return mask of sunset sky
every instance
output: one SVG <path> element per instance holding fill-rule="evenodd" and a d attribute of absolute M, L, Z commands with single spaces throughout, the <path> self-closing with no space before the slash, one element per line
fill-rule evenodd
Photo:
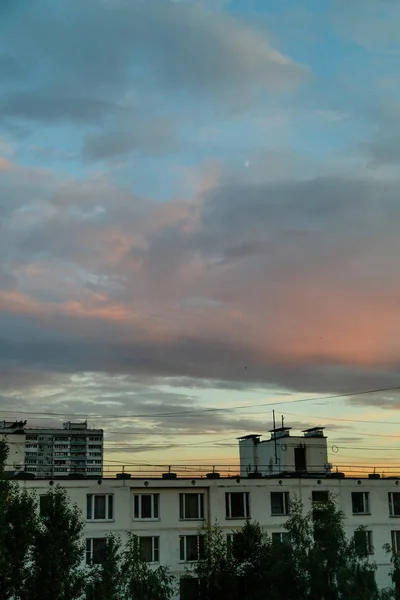
<path fill-rule="evenodd" d="M 400 392 L 395 390 L 358 395 L 354 392 L 400 387 L 400 3 L 390 0 L 0 0 L 0 419 L 26 418 L 30 426 L 59 425 L 65 420 L 87 420 L 92 427 L 104 427 L 106 438 L 105 464 L 229 464 L 237 462 L 237 437 L 251 433 L 265 434 L 271 428 L 272 408 L 296 431 L 312 425 L 326 425 L 332 463 L 376 465 L 388 474 L 399 458 Z"/>

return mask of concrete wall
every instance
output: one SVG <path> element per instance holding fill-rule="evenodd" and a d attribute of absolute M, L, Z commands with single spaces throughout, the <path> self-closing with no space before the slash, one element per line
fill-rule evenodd
<path fill-rule="evenodd" d="M 111 521 L 85 521 L 85 537 L 101 537 L 110 531 L 123 537 L 130 531 L 140 536 L 160 536 L 160 563 L 170 566 L 173 573 L 178 574 L 184 571 L 186 564 L 179 559 L 179 536 L 184 535 L 195 535 L 201 526 L 202 520 L 179 520 L 179 493 L 204 493 L 204 517 L 210 523 L 218 522 L 228 534 L 243 526 L 245 518 L 227 518 L 225 505 L 226 492 L 249 492 L 250 517 L 265 527 L 268 533 L 284 531 L 285 516 L 271 514 L 271 492 L 289 492 L 290 498 L 300 497 L 307 512 L 311 507 L 312 491 L 330 490 L 336 495 L 338 503 L 346 517 L 345 523 L 347 535 L 351 536 L 360 524 L 372 531 L 374 550 L 371 560 L 375 561 L 378 567 L 376 576 L 378 585 L 384 587 L 390 584 L 389 574 L 390 566 L 388 559 L 382 548 L 383 544 L 391 542 L 391 530 L 400 530 L 400 519 L 389 515 L 388 492 L 400 492 L 398 481 L 387 479 L 376 480 L 296 478 L 265 479 L 222 478 L 218 480 L 199 479 L 187 480 L 180 479 L 169 481 L 160 479 L 104 480 L 99 484 L 94 480 L 66 480 L 61 482 L 66 488 L 72 501 L 80 507 L 86 517 L 86 494 L 112 494 L 114 498 L 114 515 Z M 152 521 L 134 521 L 133 495 L 140 493 L 156 493 L 160 494 L 159 519 Z M 370 505 L 370 514 L 352 514 L 351 492 L 369 491 Z M 19 483 L 41 494 L 49 490 L 49 480 L 27 480 Z"/>
<path fill-rule="evenodd" d="M 258 471 L 264 475 L 278 474 L 282 472 L 295 472 L 295 448 L 301 446 L 305 448 L 306 458 L 307 472 L 312 473 L 324 473 L 328 462 L 327 441 L 327 437 L 316 437 L 294 436 L 286 435 L 279 438 L 260 441 L 257 436 L 253 437 L 239 439 L 240 466 L 240 472 L 242 476 L 246 476 L 249 472 Z"/>
<path fill-rule="evenodd" d="M 5 439 L 8 445 L 9 452 L 6 464 L 6 471 L 13 471 L 21 469 L 23 470 L 24 466 L 25 458 L 25 445 L 26 435 L 21 433 L 10 433 L 6 434 L 0 431 L 0 439 Z"/>

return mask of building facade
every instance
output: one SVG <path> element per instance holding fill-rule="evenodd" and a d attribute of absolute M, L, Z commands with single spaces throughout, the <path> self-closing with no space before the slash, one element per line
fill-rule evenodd
<path fill-rule="evenodd" d="M 80 423 L 67 422 L 63 424 L 63 428 L 32 428 L 26 427 L 26 422 L 9 423 L 0 421 L 0 432 L 7 432 L 9 441 L 11 436 L 15 431 L 15 426 L 22 427 L 25 435 L 24 456 L 21 469 L 39 477 L 50 477 L 74 475 L 101 477 L 103 472 L 103 429 L 88 429 L 86 422 Z M 12 465 L 8 463 L 8 467 L 11 471 Z"/>
<path fill-rule="evenodd" d="M 400 550 L 400 479 L 341 478 L 334 475 L 322 478 L 316 476 L 256 478 L 247 477 L 219 478 L 169 479 L 108 479 L 88 480 L 67 478 L 59 482 L 67 489 L 70 498 L 81 508 L 85 521 L 87 560 L 95 560 L 104 544 L 104 538 L 107 533 L 115 533 L 124 538 L 129 531 L 138 535 L 145 555 L 150 563 L 168 565 L 174 574 L 179 576 L 191 562 L 197 558 L 199 549 L 199 532 L 204 522 L 211 524 L 218 522 L 228 536 L 242 527 L 247 518 L 258 521 L 271 536 L 282 536 L 285 532 L 284 525 L 288 515 L 290 500 L 296 497 L 302 501 L 306 512 L 310 510 L 314 501 L 320 501 L 327 492 L 332 492 L 345 515 L 346 534 L 350 537 L 359 525 L 365 526 L 371 560 L 377 564 L 376 579 L 380 588 L 390 585 L 390 563 L 382 546 L 388 543 Z M 19 480 L 21 485 L 36 492 L 40 496 L 58 481 L 42 479 L 38 480 Z"/>
<path fill-rule="evenodd" d="M 12 427 L 8 427 L 6 422 L 2 421 L 0 424 L 0 439 L 6 441 L 8 446 L 8 454 L 7 463 L 5 467 L 6 471 L 10 471 L 10 472 L 23 470 L 25 461 L 25 451 L 26 435 L 23 427 L 24 423 L 11 422 Z"/>

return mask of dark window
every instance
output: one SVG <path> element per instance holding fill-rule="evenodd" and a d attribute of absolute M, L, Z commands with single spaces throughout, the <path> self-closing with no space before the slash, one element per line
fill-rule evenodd
<path fill-rule="evenodd" d="M 290 540 L 290 537 L 288 532 L 275 532 L 273 533 L 272 534 L 272 542 L 275 543 L 280 543 L 289 544 Z"/>
<path fill-rule="evenodd" d="M 204 494 L 192 493 L 187 494 L 179 494 L 180 510 L 180 519 L 204 519 Z"/>
<path fill-rule="evenodd" d="M 200 589 L 199 580 L 196 578 L 182 577 L 180 580 L 180 600 L 199 600 L 200 596 Z"/>
<path fill-rule="evenodd" d="M 159 494 L 134 494 L 134 519 L 159 519 Z"/>
<path fill-rule="evenodd" d="M 104 560 L 105 556 L 106 542 L 106 538 L 90 538 L 86 540 L 86 560 L 87 564 L 101 564 Z"/>
<path fill-rule="evenodd" d="M 187 536 L 180 536 L 180 561 L 195 561 L 204 557 L 204 540 L 203 536 L 199 535 L 191 535 Z"/>
<path fill-rule="evenodd" d="M 271 495 L 271 515 L 285 515 L 289 514 L 289 492 L 271 492 L 270 497 Z"/>
<path fill-rule="evenodd" d="M 94 517 L 92 518 L 99 519 L 105 519 L 106 517 L 106 496 L 94 496 Z"/>
<path fill-rule="evenodd" d="M 294 448 L 295 468 L 295 469 L 298 473 L 299 471 L 304 472 L 306 471 L 306 448 L 304 447 L 297 447 L 299 448 Z"/>
<path fill-rule="evenodd" d="M 140 549 L 140 555 L 142 560 L 146 562 L 159 562 L 159 537 L 139 537 Z"/>
<path fill-rule="evenodd" d="M 317 491 L 312 491 L 312 502 L 315 503 L 325 503 L 328 501 L 329 497 L 329 492 L 326 490 L 319 490 Z"/>
<path fill-rule="evenodd" d="M 247 492 L 233 492 L 231 493 L 226 493 L 226 519 L 245 518 L 250 518 L 249 493 Z"/>
<path fill-rule="evenodd" d="M 45 495 L 40 495 L 39 500 L 39 511 L 41 516 L 47 514 L 51 505 L 51 496 Z"/>
<path fill-rule="evenodd" d="M 370 554 L 373 554 L 372 531 L 362 529 L 355 531 L 354 536 L 354 541 L 356 549 L 360 556 L 366 556 Z"/>
<path fill-rule="evenodd" d="M 392 549 L 393 553 L 397 553 L 400 552 L 400 530 L 393 530 L 395 531 L 391 531 L 391 535 Z"/>
<path fill-rule="evenodd" d="M 230 533 L 232 534 L 227 534 L 227 550 L 229 555 L 232 556 L 236 556 L 237 554 L 237 550 L 239 546 L 240 542 L 240 539 L 237 533 Z"/>
<path fill-rule="evenodd" d="M 400 492 L 390 492 L 389 495 L 389 512 L 390 516 L 400 516 Z"/>
<path fill-rule="evenodd" d="M 369 492 L 352 492 L 352 510 L 353 514 L 369 514 L 370 511 L 369 506 Z"/>
<path fill-rule="evenodd" d="M 87 520 L 109 520 L 113 519 L 113 495 L 107 495 L 87 494 Z"/>

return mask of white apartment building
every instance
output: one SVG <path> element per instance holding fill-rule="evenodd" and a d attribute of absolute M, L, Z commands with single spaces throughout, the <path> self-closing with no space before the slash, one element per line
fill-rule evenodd
<path fill-rule="evenodd" d="M 25 452 L 26 434 L 22 428 L 8 429 L 0 427 L 0 439 L 7 441 L 9 452 L 6 467 L 6 471 L 16 471 L 23 470 L 25 459 Z"/>
<path fill-rule="evenodd" d="M 198 533 L 204 521 L 211 524 L 218 522 L 228 536 L 243 526 L 247 517 L 256 520 L 273 536 L 285 536 L 284 524 L 288 514 L 289 501 L 295 497 L 301 498 L 306 511 L 311 509 L 313 501 L 320 501 L 329 491 L 333 492 L 346 517 L 345 524 L 347 535 L 351 536 L 359 525 L 365 526 L 371 558 L 377 564 L 376 581 L 381 588 L 390 585 L 388 558 L 383 549 L 383 544 L 390 543 L 400 550 L 400 479 L 362 479 L 327 477 L 280 477 L 255 479 L 238 477 L 219 478 L 170 479 L 109 479 L 89 480 L 67 478 L 59 482 L 67 489 L 70 498 L 82 509 L 85 521 L 84 531 L 87 542 L 87 558 L 95 560 L 102 548 L 105 534 L 112 532 L 124 538 L 129 531 L 140 537 L 143 550 L 151 563 L 168 565 L 176 576 L 181 574 L 192 560 L 196 560 L 199 547 Z M 42 496 L 57 480 L 19 480 L 20 484 Z"/>
<path fill-rule="evenodd" d="M 122 472 L 114 478 L 85 478 L 66 476 L 58 478 L 19 479 L 20 485 L 34 491 L 40 496 L 57 483 L 65 487 L 72 501 L 81 508 L 85 521 L 84 534 L 86 538 L 87 560 L 97 561 L 104 547 L 106 533 L 119 534 L 123 541 L 129 531 L 138 535 L 144 555 L 150 563 L 168 565 L 174 575 L 179 577 L 196 557 L 201 547 L 199 532 L 204 522 L 210 524 L 218 522 L 228 537 L 242 527 L 248 518 L 259 522 L 271 536 L 285 536 L 284 522 L 288 517 L 290 499 L 297 498 L 301 500 L 307 513 L 314 503 L 323 500 L 328 492 L 332 492 L 345 516 L 345 529 L 349 538 L 360 525 L 366 528 L 367 544 L 371 559 L 377 565 L 376 580 L 380 588 L 391 585 L 389 558 L 383 549 L 384 544 L 391 544 L 395 551 L 400 551 L 400 477 L 384 477 L 374 474 L 362 478 L 346 477 L 344 473 L 333 472 L 327 460 L 327 439 L 321 428 L 306 430 L 299 436 L 290 436 L 288 427 L 271 431 L 271 439 L 260 443 L 260 436 L 248 436 L 239 439 L 241 475 L 225 477 L 213 472 L 201 477 L 181 478 L 175 473 L 165 473 L 159 477 L 132 476 Z M 278 445 L 285 460 L 279 463 Z M 67 427 L 64 434 L 74 439 Z M 264 475 L 271 472 L 271 451 L 272 455 L 272 474 Z"/>
<path fill-rule="evenodd" d="M 67 422 L 63 424 L 63 428 L 34 428 L 26 427 L 26 421 L 14 423 L 3 421 L 0 425 L 0 433 L 7 432 L 9 440 L 16 427 L 24 431 L 26 438 L 21 469 L 38 477 L 49 477 L 75 475 L 101 477 L 103 472 L 103 429 L 89 429 L 86 422 L 79 423 Z M 13 470 L 10 455 L 7 469 Z"/>

